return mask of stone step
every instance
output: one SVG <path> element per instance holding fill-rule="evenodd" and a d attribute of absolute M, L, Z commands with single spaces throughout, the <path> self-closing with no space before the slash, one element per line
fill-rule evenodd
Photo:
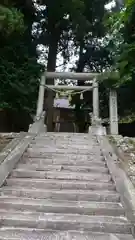
<path fill-rule="evenodd" d="M 19 227 L 36 228 L 41 229 L 64 230 L 83 230 L 97 232 L 114 233 L 131 234 L 131 224 L 127 221 L 126 217 L 120 216 L 122 217 L 104 216 L 95 216 L 91 215 L 91 216 L 86 215 L 72 214 L 45 213 L 29 212 L 20 212 L 0 210 L 0 220 L 1 226 Z"/>
<path fill-rule="evenodd" d="M 94 181 L 107 182 L 111 181 L 111 175 L 107 174 L 97 173 L 89 173 L 69 172 L 65 171 L 65 172 L 48 171 L 38 171 L 22 169 L 16 169 L 12 171 L 11 175 L 12 177 L 27 178 L 31 178 L 48 179 L 61 179 L 73 180 L 90 181 Z"/>
<path fill-rule="evenodd" d="M 45 139 L 33 139 L 30 144 L 30 145 L 34 144 L 35 145 L 40 145 L 41 143 L 41 146 L 44 146 L 48 145 L 48 147 L 50 142 L 50 145 L 57 145 L 57 143 L 60 147 L 68 144 L 72 147 L 73 146 L 80 146 L 82 148 L 86 148 L 90 147 L 90 148 L 94 146 L 96 147 L 100 147 L 100 144 L 98 142 L 91 140 L 80 141 L 76 140 L 68 139 L 70 140 L 66 139 L 67 140 L 61 139 L 49 139 L 48 141 L 48 138 L 43 138 Z"/>
<path fill-rule="evenodd" d="M 0 195 L 3 196 L 13 196 L 20 197 L 35 198 L 40 199 L 42 196 L 42 199 L 51 199 L 75 201 L 86 201 L 111 202 L 118 202 L 120 201 L 120 197 L 119 194 L 113 191 L 103 191 L 91 190 L 93 191 L 85 190 L 68 190 L 60 189 L 62 190 L 50 189 L 43 189 L 43 185 L 40 189 L 33 188 L 29 188 L 29 186 L 25 187 L 20 187 L 16 185 L 16 186 L 11 187 L 7 186 L 2 187 L 0 190 Z"/>
<path fill-rule="evenodd" d="M 71 140 L 73 139 L 63 139 L 65 138 L 58 139 L 54 138 L 54 139 L 47 138 L 43 138 L 41 139 L 35 139 L 31 141 L 31 144 L 37 144 L 41 145 L 40 144 L 45 146 L 50 144 L 50 145 L 54 145 L 53 144 L 61 146 L 61 145 L 65 145 L 68 144 L 66 145 L 82 146 L 80 147 L 84 146 L 89 147 L 94 146 L 98 147 L 96 146 L 100 146 L 98 142 L 97 144 L 97 142 L 92 140 L 93 141 L 89 140 L 79 141 L 77 139 Z"/>
<path fill-rule="evenodd" d="M 46 133 L 38 134 L 39 135 L 34 138 L 37 139 L 46 139 L 44 138 L 51 139 L 70 139 L 75 140 L 73 139 L 80 141 L 93 141 L 91 140 L 95 141 L 97 140 L 96 136 L 91 136 L 87 134 L 83 134 L 75 133 L 76 134 L 69 133 L 65 133 L 67 132 L 63 133 L 49 132 Z"/>
<path fill-rule="evenodd" d="M 95 146 L 96 147 L 100 147 L 100 146 L 99 142 L 98 142 L 91 140 L 84 140 L 78 141 L 78 139 L 67 139 L 61 138 L 57 139 L 57 138 L 52 139 L 46 138 L 46 139 L 45 138 L 41 139 L 34 139 L 31 141 L 31 145 L 32 144 L 36 145 L 34 144 L 40 145 L 40 144 L 44 146 L 49 145 L 50 142 L 50 145 L 57 145 L 61 146 L 65 145 L 69 146 L 68 145 L 72 146 L 70 145 L 79 146 L 83 148 L 88 147 L 92 148 L 90 147 L 94 146 L 93 147 Z"/>
<path fill-rule="evenodd" d="M 69 136 L 65 135 L 61 136 L 63 135 L 49 135 L 41 136 L 38 134 L 35 138 L 35 140 L 46 140 L 46 139 L 50 141 L 50 140 L 54 140 L 58 141 L 61 140 L 59 141 L 63 140 L 68 141 L 83 142 L 85 143 L 88 142 L 86 143 L 91 142 L 89 143 L 93 142 L 97 143 L 98 142 L 96 138 L 97 137 L 81 137 L 83 136 L 79 137 L 74 135 L 75 136 L 71 135 Z"/>
<path fill-rule="evenodd" d="M 32 145 L 33 147 L 36 146 L 46 147 L 50 147 L 50 145 L 52 146 L 67 147 L 68 144 L 68 148 L 70 145 L 73 149 L 73 147 L 78 148 L 85 149 L 94 148 L 92 147 L 100 148 L 100 145 L 97 143 L 89 142 L 85 142 L 84 144 L 81 142 L 70 141 L 66 141 L 62 140 L 63 141 L 58 140 L 60 141 L 56 140 L 49 140 L 49 142 L 46 138 L 46 140 L 32 140 L 30 146 L 29 144 L 30 148 Z"/>
<path fill-rule="evenodd" d="M 35 199 L 23 198 L 7 196 L 0 196 L 0 209 L 10 210 L 11 209 L 17 211 L 27 211 L 42 212 L 47 213 L 45 212 L 52 213 L 67 213 L 78 214 L 91 215 L 118 216 L 124 216 L 124 210 L 121 204 L 121 203 L 101 202 L 96 202 L 78 201 L 80 202 L 74 201 L 59 200 L 49 199 Z"/>
<path fill-rule="evenodd" d="M 0 240 L 29 240 L 27 239 L 36 240 L 53 239 L 64 240 L 84 240 L 88 239 L 93 240 L 133 240 L 131 233 L 132 228 L 130 223 L 125 216 L 125 211 L 120 201 L 120 197 L 116 190 L 109 172 L 102 152 L 99 144 L 95 136 L 91 138 L 91 136 L 87 134 L 55 133 L 46 133 L 38 135 L 31 143 L 16 167 L 0 189 Z"/>
<path fill-rule="evenodd" d="M 6 184 L 9 186 L 18 186 L 27 187 L 27 186 L 35 188 L 44 189 L 65 189 L 65 190 L 67 189 L 89 190 L 93 190 L 97 191 L 101 190 L 102 191 L 107 190 L 112 191 L 116 189 L 114 184 L 110 182 L 108 183 L 103 183 L 94 181 L 94 182 L 90 181 L 86 181 L 64 180 L 43 179 L 41 179 L 31 178 L 33 179 L 25 178 L 15 178 L 9 177 L 11 178 L 6 179 L 5 185 Z"/>
<path fill-rule="evenodd" d="M 98 143 L 97 139 L 92 137 L 93 138 L 88 138 L 90 137 L 86 138 L 82 137 L 78 138 L 78 136 L 67 136 L 65 135 L 61 136 L 63 135 L 59 136 L 57 135 L 39 136 L 39 135 L 33 140 L 38 141 L 54 141 L 58 142 L 56 141 L 60 142 L 58 141 L 69 142 L 79 143 L 86 144 L 84 143 L 88 144 L 88 143 L 92 144 L 90 143 L 95 144 L 93 143 L 97 144 L 98 144 Z"/>
<path fill-rule="evenodd" d="M 133 235 L 125 234 L 116 234 L 98 233 L 79 231 L 55 231 L 42 229 L 24 228 L 17 228 L 7 227 L 4 227 L 0 228 L 0 240 L 133 240 L 135 239 L 131 236 Z"/>
<path fill-rule="evenodd" d="M 51 165 L 41 164 L 37 162 L 37 164 L 25 163 L 27 164 L 23 163 L 19 163 L 17 166 L 17 168 L 30 170 L 45 171 L 55 171 L 62 172 L 66 171 L 73 172 L 78 172 L 91 173 L 89 172 L 95 173 L 93 172 L 97 173 L 99 172 L 100 173 L 109 173 L 109 172 L 108 168 L 104 166 L 99 168 L 100 167 L 94 166 L 80 166 L 64 165 L 53 165 L 55 164 Z"/>
<path fill-rule="evenodd" d="M 72 144 L 67 143 L 63 144 L 65 143 L 59 143 L 61 144 L 55 143 L 44 143 L 39 142 L 35 143 L 31 143 L 29 146 L 30 150 L 31 148 L 34 149 L 46 149 L 44 150 L 52 148 L 53 149 L 66 150 L 64 149 L 69 150 L 74 150 L 87 151 L 90 152 L 88 151 L 92 152 L 90 151 L 94 152 L 96 151 L 101 152 L 100 147 L 101 146 L 95 145 L 85 145 L 79 144 L 81 145 L 70 143 Z"/>
<path fill-rule="evenodd" d="M 57 147 L 55 146 L 62 148 L 60 147 L 64 147 L 64 148 L 68 146 L 69 148 L 71 145 L 71 148 L 76 147 L 74 148 L 86 149 L 90 149 L 94 148 L 99 149 L 100 147 L 101 146 L 97 143 L 90 142 L 86 142 L 82 143 L 84 142 L 73 141 L 55 140 L 49 140 L 45 139 L 47 140 L 33 140 L 29 146 L 32 147 L 36 146 L 41 147 L 48 147 L 52 146 L 53 147 Z"/>
<path fill-rule="evenodd" d="M 39 135 L 39 134 L 33 139 L 38 140 L 36 139 L 41 140 L 47 140 L 45 139 L 52 140 L 58 140 L 56 141 L 63 140 L 68 140 L 75 141 L 77 140 L 79 142 L 88 142 L 86 143 L 91 142 L 89 143 L 93 142 L 97 143 L 98 142 L 96 136 L 91 136 L 93 137 L 89 136 L 91 137 L 87 136 L 86 137 L 84 136 L 85 137 L 82 136 L 80 137 L 76 135 L 77 136 L 73 135 L 75 136 L 71 135 L 70 136 L 68 135 L 69 136 L 65 135 L 55 135 L 51 134 L 53 135 L 48 135 L 48 134 L 44 136 L 43 135 Z"/>
<path fill-rule="evenodd" d="M 81 151 L 78 147 L 78 149 L 69 149 L 71 148 L 62 149 L 54 147 L 54 148 L 50 146 L 50 148 L 47 148 L 43 147 L 45 148 L 34 147 L 30 148 L 30 146 L 27 150 L 27 153 L 30 154 L 34 154 L 38 155 L 36 154 L 43 156 L 41 155 L 46 155 L 48 153 L 53 153 L 57 154 L 55 153 L 66 154 L 73 154 L 86 155 L 90 155 L 94 156 L 97 155 L 101 156 L 101 152 L 99 148 L 98 148 L 94 150 L 94 148 L 91 150 L 85 150 L 81 149 Z"/>
<path fill-rule="evenodd" d="M 21 160 L 21 162 L 35 164 L 44 164 L 48 165 L 53 164 L 64 165 L 69 166 L 67 165 L 78 166 L 85 166 L 83 165 L 92 166 L 98 166 L 98 168 L 106 165 L 106 162 L 102 160 L 98 160 L 95 158 L 90 160 L 84 157 L 80 158 L 76 156 L 74 158 L 73 155 L 70 159 L 66 154 L 66 158 L 65 156 L 61 156 L 59 159 L 59 156 L 54 155 L 48 155 L 44 158 L 38 157 L 28 157 L 25 153 Z"/>

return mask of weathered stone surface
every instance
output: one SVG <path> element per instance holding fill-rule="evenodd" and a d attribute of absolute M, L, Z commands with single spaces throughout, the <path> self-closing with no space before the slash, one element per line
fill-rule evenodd
<path fill-rule="evenodd" d="M 41 148 L 45 148 L 43 147 L 47 148 L 51 146 L 49 145 L 51 144 L 52 147 L 56 147 L 62 149 L 62 148 L 65 149 L 67 148 L 67 146 L 72 149 L 78 149 L 78 147 L 81 151 L 81 149 L 83 150 L 87 149 L 85 150 L 89 150 L 93 148 L 93 146 L 96 150 L 97 149 L 99 148 L 99 144 L 94 143 L 96 144 L 91 143 L 93 142 L 87 143 L 78 143 L 78 141 L 76 145 L 76 142 L 71 142 L 57 141 L 53 140 L 53 141 L 50 140 L 50 144 L 48 144 L 48 143 L 47 139 L 46 141 L 39 140 L 38 142 L 34 140 L 33 140 L 31 144 L 28 146 L 31 148 L 36 148 L 34 147 L 39 148 L 37 147 Z"/>
<path fill-rule="evenodd" d="M 32 140 L 27 151 L 20 159 L 20 161 L 12 171 L 2 187 L 0 189 L 0 239 L 17 240 L 58 240 L 111 240 L 133 240 L 132 233 L 132 225 L 125 216 L 125 209 L 120 201 L 120 196 L 116 191 L 116 187 L 106 164 L 107 162 L 104 156 L 99 142 L 95 135 L 94 137 L 87 134 L 47 133 L 40 134 Z"/>
<path fill-rule="evenodd" d="M 10 195 L 20 197 L 34 198 L 51 199 L 65 200 L 76 201 L 108 201 L 117 202 L 120 200 L 119 196 L 120 195 L 115 192 L 101 191 L 103 192 L 99 191 L 77 190 L 56 190 L 54 189 L 48 190 L 39 189 L 29 188 L 24 187 L 26 188 L 12 187 L 14 188 L 8 187 L 4 187 L 3 186 L 1 195 L 3 195 L 3 194 L 8 196 Z"/>
<path fill-rule="evenodd" d="M 107 203 L 102 202 L 90 201 L 91 202 L 83 201 L 70 201 L 50 199 L 37 199 L 23 198 L 7 196 L 1 196 L 0 199 L 0 208 L 7 210 L 11 208 L 17 211 L 32 211 L 50 213 L 48 212 L 59 213 L 73 213 L 77 214 L 96 215 L 104 215 L 113 216 L 111 215 L 117 216 L 124 215 L 124 210 L 121 204 L 122 203 L 118 203 L 106 202 Z"/>
<path fill-rule="evenodd" d="M 19 212 L 11 210 L 6 211 L 2 209 L 0 211 L 0 221 L 1 225 L 13 226 L 20 227 L 26 227 L 42 229 L 46 228 L 54 230 L 58 229 L 59 230 L 81 230 L 98 232 L 113 233 L 123 233 L 130 234 L 131 232 L 131 224 L 129 223 L 125 217 L 121 216 L 122 217 L 106 216 L 92 216 L 76 214 L 45 213 L 33 212 Z"/>
<path fill-rule="evenodd" d="M 2 227 L 0 230 L 0 236 L 3 238 L 0 238 L 0 240 L 24 240 L 117 240 L 133 240 L 133 238 L 131 235 L 123 234 L 108 234 L 98 233 L 94 233 L 79 231 L 52 231 L 41 229 L 42 230 L 36 229 L 31 229 L 25 228 L 17 229 L 19 228 Z"/>
<path fill-rule="evenodd" d="M 123 169 L 118 166 L 117 162 L 117 158 L 118 158 L 116 155 L 113 151 L 113 149 L 107 140 L 108 139 L 102 138 L 99 139 L 101 145 L 104 152 L 104 156 L 105 156 L 108 167 L 112 176 L 113 180 L 115 183 L 117 191 L 119 192 L 121 196 L 121 200 L 126 210 L 126 215 L 130 220 L 130 221 L 134 222 L 135 218 L 135 191 L 134 187 L 132 183 L 123 170 Z"/>
<path fill-rule="evenodd" d="M 12 170 L 18 162 L 26 149 L 27 149 L 28 145 L 29 144 L 33 137 L 33 135 L 29 135 L 29 134 L 27 135 L 23 138 L 21 140 L 17 146 L 13 149 L 12 150 L 6 157 L 0 166 L 0 187 L 4 182 L 5 180 L 8 176 Z"/>
<path fill-rule="evenodd" d="M 105 182 L 109 182 L 111 180 L 111 176 L 108 174 L 96 173 L 92 173 L 90 174 L 86 173 L 70 172 L 70 173 L 66 171 L 65 172 L 49 171 L 38 171 L 22 169 L 16 169 L 12 171 L 12 177 L 32 178 L 45 179 L 62 179 L 73 180 L 96 181 Z"/>
<path fill-rule="evenodd" d="M 72 149 L 68 148 L 64 149 L 49 147 L 51 148 L 28 148 L 27 153 L 31 156 L 38 156 L 42 157 L 46 155 L 46 153 L 67 154 L 72 154 L 85 155 L 89 155 L 96 156 L 97 154 L 99 157 L 101 152 L 99 148 L 96 152 L 95 150 L 95 152 L 91 150 L 76 149 Z"/>
<path fill-rule="evenodd" d="M 57 165 L 73 165 L 78 166 L 82 165 L 83 166 L 84 164 L 88 166 L 95 166 L 95 165 L 99 167 L 101 166 L 105 166 L 106 163 L 105 162 L 102 158 L 98 158 L 98 160 L 96 157 L 92 158 L 88 157 L 84 155 L 83 156 L 71 155 L 72 156 L 64 155 L 64 157 L 61 153 L 61 155 L 57 155 L 57 154 L 53 156 L 53 154 L 48 155 L 48 153 L 45 158 L 35 157 L 27 157 L 27 155 L 24 155 L 21 162 L 27 163 L 38 164 L 36 163 L 45 165 L 44 164 L 48 165 L 52 164 Z"/>
<path fill-rule="evenodd" d="M 108 168 L 106 166 L 102 166 L 99 168 L 98 169 L 96 164 L 96 166 L 94 166 L 94 162 L 92 166 L 82 166 L 76 165 L 78 166 L 62 165 L 52 165 L 54 164 L 50 165 L 42 164 L 38 163 L 38 160 L 37 163 L 33 164 L 28 163 L 24 164 L 25 163 L 21 164 L 23 163 L 18 164 L 18 168 L 20 169 L 24 169 L 28 170 L 29 169 L 39 171 L 50 171 L 65 172 L 65 171 L 69 172 L 73 172 L 88 173 L 95 173 L 93 172 L 98 173 L 98 172 L 101 173 L 108 173 Z"/>
<path fill-rule="evenodd" d="M 89 194 L 91 189 L 93 192 L 95 189 L 95 193 L 99 191 L 99 193 L 109 194 L 113 193 L 115 193 L 111 191 L 116 189 L 114 184 L 110 182 L 108 183 L 99 182 L 95 181 L 94 182 L 90 181 L 85 181 L 67 180 L 62 180 L 48 179 L 42 180 L 44 179 L 17 178 L 8 178 L 5 183 L 6 184 L 9 186 L 16 186 L 33 188 L 40 189 L 38 190 L 45 189 L 43 190 L 51 189 L 55 189 L 59 190 L 62 189 L 67 191 L 68 189 L 73 191 L 80 190 L 89 190 Z M 115 191 L 116 196 L 117 195 L 116 191 Z M 69 193 L 67 192 L 67 194 L 71 194 Z"/>
<path fill-rule="evenodd" d="M 12 152 L 10 151 L 14 151 L 13 150 L 19 143 L 24 137 L 26 134 L 27 133 L 22 133 L 18 134 L 15 138 L 11 139 L 13 140 L 11 141 L 6 145 L 2 151 L 1 153 L 0 151 L 0 164 L 4 161 L 7 156 Z"/>

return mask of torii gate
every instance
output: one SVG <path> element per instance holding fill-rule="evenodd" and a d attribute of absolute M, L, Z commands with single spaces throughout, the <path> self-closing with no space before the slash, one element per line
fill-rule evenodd
<path fill-rule="evenodd" d="M 51 79 L 57 78 L 58 79 L 62 79 L 66 80 L 67 79 L 84 81 L 93 80 L 93 85 L 92 83 L 91 89 L 93 92 L 93 116 L 98 119 L 100 117 L 99 114 L 99 88 L 98 90 L 99 85 L 98 80 L 101 75 L 102 74 L 96 73 L 82 73 L 64 72 L 47 72 L 43 74 L 42 74 L 40 82 L 39 90 L 39 94 L 38 98 L 36 115 L 36 119 L 40 119 L 43 113 L 44 95 L 46 83 L 46 78 Z M 117 135 L 118 133 L 118 119 L 117 100 L 117 92 L 114 90 L 110 89 L 109 100 L 109 104 L 110 124 L 110 134 L 113 135 Z M 90 91 L 90 87 L 82 86 L 73 86 L 61 85 L 63 86 L 48 85 L 48 87 L 56 89 L 75 90 L 80 90 L 88 88 Z"/>

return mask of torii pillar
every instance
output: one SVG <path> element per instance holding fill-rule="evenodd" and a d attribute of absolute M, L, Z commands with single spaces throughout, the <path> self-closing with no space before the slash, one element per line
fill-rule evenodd
<path fill-rule="evenodd" d="M 118 135 L 118 114 L 117 99 L 117 94 L 116 90 L 112 90 L 111 88 L 109 96 L 109 105 L 110 121 L 110 134 L 113 135 Z"/>
<path fill-rule="evenodd" d="M 99 116 L 99 86 L 97 81 L 95 80 L 97 79 L 94 79 L 93 84 L 93 117 L 97 118 L 98 120 Z"/>

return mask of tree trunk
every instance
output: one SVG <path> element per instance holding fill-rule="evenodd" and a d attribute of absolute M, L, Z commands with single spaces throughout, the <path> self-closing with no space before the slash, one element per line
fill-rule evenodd
<path fill-rule="evenodd" d="M 51 72 L 55 71 L 56 65 L 57 50 L 58 46 L 58 40 L 53 38 L 55 37 L 53 35 L 50 40 L 50 42 L 48 58 L 47 71 L 53 71 Z M 47 120 L 47 129 L 49 132 L 53 131 L 53 110 L 54 96 L 54 92 L 52 91 L 48 91 L 47 95 L 46 104 Z M 54 85 L 54 79 L 47 79 L 46 82 L 47 85 Z"/>

